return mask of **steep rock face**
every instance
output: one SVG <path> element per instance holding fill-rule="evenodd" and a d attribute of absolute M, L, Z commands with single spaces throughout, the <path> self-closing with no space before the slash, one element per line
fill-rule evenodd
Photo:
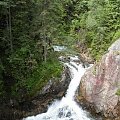
<path fill-rule="evenodd" d="M 117 93 L 117 92 L 120 88 L 120 39 L 119 39 L 115 42 L 114 42 L 108 50 L 108 51 L 102 58 L 100 62 L 95 64 L 92 68 L 88 70 L 82 78 L 79 90 L 79 93 L 78 98 L 80 98 L 84 99 L 89 107 L 93 107 L 93 105 L 96 112 L 97 113 L 101 113 L 106 117 L 110 117 L 112 120 L 117 118 L 120 120 L 120 96 L 115 94 Z"/>

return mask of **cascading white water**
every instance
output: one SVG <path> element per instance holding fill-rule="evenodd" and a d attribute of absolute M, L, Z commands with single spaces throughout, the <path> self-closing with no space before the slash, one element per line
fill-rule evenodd
<path fill-rule="evenodd" d="M 77 89 L 79 85 L 81 77 L 83 76 L 86 70 L 87 69 L 83 68 L 81 64 L 79 65 L 78 65 L 73 62 L 69 62 L 71 63 L 66 63 L 66 65 L 70 68 L 71 74 L 71 81 L 67 91 L 66 96 L 61 99 L 63 100 L 57 100 L 49 107 L 47 112 L 45 113 L 40 114 L 36 116 L 33 116 L 22 119 L 25 120 L 92 120 L 92 119 L 87 117 L 87 113 L 83 110 L 82 109 L 82 108 L 78 106 L 76 102 L 74 100 L 74 96 Z"/>

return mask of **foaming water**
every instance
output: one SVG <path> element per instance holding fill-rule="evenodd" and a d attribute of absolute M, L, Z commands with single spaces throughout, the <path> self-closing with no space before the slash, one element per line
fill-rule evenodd
<path fill-rule="evenodd" d="M 61 100 L 57 100 L 53 102 L 53 104 L 49 107 L 47 112 L 45 113 L 40 114 L 36 116 L 33 116 L 22 119 L 24 120 L 93 120 L 93 119 L 88 117 L 86 112 L 80 107 L 77 104 L 74 100 L 74 96 L 77 89 L 79 85 L 81 77 L 83 76 L 86 70 L 86 68 L 83 68 L 81 64 L 79 65 L 78 65 L 73 62 L 69 62 L 71 63 L 67 63 L 65 64 L 69 67 L 71 74 L 71 81 L 66 94 Z"/>

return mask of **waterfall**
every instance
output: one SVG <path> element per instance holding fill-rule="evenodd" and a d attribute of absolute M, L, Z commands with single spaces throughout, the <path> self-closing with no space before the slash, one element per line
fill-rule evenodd
<path fill-rule="evenodd" d="M 77 104 L 74 100 L 74 96 L 77 89 L 79 85 L 81 77 L 83 76 L 87 68 L 83 68 L 83 66 L 81 64 L 77 65 L 76 63 L 72 62 L 68 63 L 64 63 L 69 67 L 71 74 L 71 81 L 66 94 L 61 100 L 57 100 L 53 102 L 53 104 L 49 106 L 48 111 L 45 113 L 40 114 L 38 115 L 25 118 L 22 120 L 93 120 L 93 119 L 87 116 L 87 112 L 83 110 L 82 109 L 81 107 L 77 105 Z"/>

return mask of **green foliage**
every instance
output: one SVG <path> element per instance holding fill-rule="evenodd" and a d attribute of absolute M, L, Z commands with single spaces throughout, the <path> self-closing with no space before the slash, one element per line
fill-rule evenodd
<path fill-rule="evenodd" d="M 10 68 L 12 70 L 11 72 L 12 76 L 13 76 L 17 79 L 24 79 L 24 78 L 29 76 L 38 65 L 37 61 L 39 58 L 37 60 L 36 56 L 37 55 L 33 53 L 36 51 L 33 50 L 32 52 L 32 48 L 28 45 L 27 45 L 23 47 L 22 47 L 12 54 L 9 58 L 9 64 L 11 65 Z"/>
<path fill-rule="evenodd" d="M 3 95 L 4 96 L 5 91 L 3 89 L 3 82 L 2 73 L 3 69 L 4 69 L 2 64 L 0 60 L 0 99 Z"/>
<path fill-rule="evenodd" d="M 2 89 L 8 90 L 9 88 L 9 97 L 16 97 L 16 99 L 23 99 L 28 95 L 36 92 L 41 89 L 41 88 L 50 78 L 54 77 L 58 77 L 60 74 L 61 69 L 61 65 L 59 65 L 56 59 L 56 56 L 51 55 L 55 54 L 52 49 L 52 45 L 54 40 L 58 40 L 62 34 L 61 30 L 64 30 L 63 23 L 63 18 L 65 15 L 63 5 L 63 3 L 59 1 L 35 0 L 29 0 L 31 1 L 25 0 L 3 0 L 0 4 L 0 57 L 1 55 L 0 61 L 0 65 L 2 65 L 4 69 L 0 68 L 0 95 L 4 90 Z M 8 87 L 5 83 L 5 81 L 10 81 L 11 85 L 10 83 Z M 12 78 L 14 82 L 12 82 L 11 80 Z"/>
<path fill-rule="evenodd" d="M 87 52 L 92 55 L 93 58 L 99 60 L 100 58 L 104 53 L 107 49 L 112 43 L 114 41 L 120 37 L 119 33 L 120 27 L 120 16 L 119 7 L 120 1 L 118 0 L 113 1 L 111 0 L 106 1 L 102 0 L 101 1 L 93 0 L 80 0 L 82 1 L 77 1 L 77 4 L 73 4 L 74 8 L 75 8 L 73 12 L 74 12 L 74 16 L 71 22 L 70 33 L 72 35 L 74 35 L 74 42 L 79 41 L 79 46 L 81 50 L 82 46 L 86 47 Z M 86 32 L 83 32 L 84 31 Z"/>
<path fill-rule="evenodd" d="M 38 66 L 31 75 L 29 75 L 25 80 L 25 78 L 18 81 L 19 82 L 15 84 L 12 88 L 12 96 L 17 97 L 15 98 L 20 100 L 24 98 L 24 99 L 28 99 L 36 95 L 49 80 L 55 78 L 56 80 L 60 78 L 62 69 L 62 66 L 58 61 L 53 55 L 51 55 L 48 61 L 49 62 L 43 62 L 43 63 L 38 65 Z M 21 91 L 22 89 L 22 93 Z M 54 54 L 55 56 L 55 53 Z M 22 97 L 23 96 L 25 97 Z"/>
<path fill-rule="evenodd" d="M 118 89 L 116 93 L 116 95 L 120 96 L 120 89 Z"/>
<path fill-rule="evenodd" d="M 115 32 L 113 39 L 114 42 L 115 40 L 120 38 L 120 30 L 116 31 L 118 32 Z"/>

